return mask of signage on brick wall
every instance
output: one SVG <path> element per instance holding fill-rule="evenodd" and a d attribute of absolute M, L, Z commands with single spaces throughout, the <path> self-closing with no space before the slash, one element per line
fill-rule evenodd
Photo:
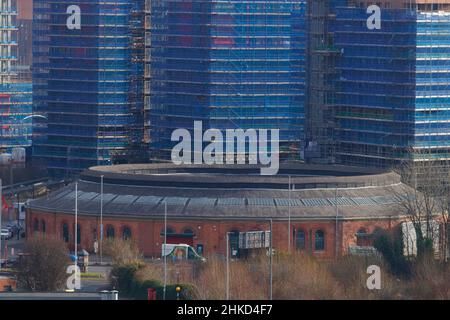
<path fill-rule="evenodd" d="M 270 247 L 270 231 L 254 231 L 250 232 L 243 232 L 239 233 L 239 249 L 247 249 L 266 248 Z"/>

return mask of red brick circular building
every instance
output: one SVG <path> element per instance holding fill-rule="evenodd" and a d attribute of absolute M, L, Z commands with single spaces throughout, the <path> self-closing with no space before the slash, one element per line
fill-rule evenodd
<path fill-rule="evenodd" d="M 291 250 L 305 250 L 319 257 L 332 257 L 346 253 L 351 246 L 370 246 L 371 235 L 376 228 L 390 229 L 404 219 L 399 203 L 406 186 L 401 183 L 398 175 L 392 172 L 340 166 L 318 166 L 295 164 L 282 166 L 277 176 L 259 176 L 259 168 L 250 166 L 177 166 L 169 164 L 140 164 L 93 167 L 83 173 L 78 180 L 78 218 L 80 247 L 93 252 L 94 241 L 99 238 L 100 223 L 101 175 L 104 182 L 103 209 L 104 237 L 127 237 L 135 241 L 142 252 L 147 256 L 159 257 L 164 239 L 164 208 L 167 203 L 167 242 L 192 244 L 202 255 L 224 254 L 226 249 L 226 234 L 230 231 L 230 241 L 233 248 L 241 247 L 240 253 L 248 253 L 239 242 L 239 235 L 252 231 L 268 231 L 272 220 L 273 246 L 278 251 L 288 250 L 289 234 Z M 27 205 L 27 235 L 40 234 L 57 236 L 72 245 L 74 238 L 75 183 L 73 183 L 43 198 L 30 201 Z M 291 192 L 289 192 L 289 176 L 291 176 Z M 292 230 L 288 231 L 289 219 Z"/>

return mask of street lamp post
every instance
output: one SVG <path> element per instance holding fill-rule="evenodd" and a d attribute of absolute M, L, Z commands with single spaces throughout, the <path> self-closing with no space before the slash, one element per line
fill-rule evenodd
<path fill-rule="evenodd" d="M 11 198 L 11 202 L 14 209 L 14 201 L 15 195 L 14 186 L 13 169 L 13 163 L 11 163 L 10 166 L 10 178 Z M 9 212 L 8 215 L 8 219 L 10 223 L 11 219 L 10 221 L 11 218 Z"/>
<path fill-rule="evenodd" d="M 291 251 L 291 177 L 289 174 L 289 179 L 288 186 L 289 190 L 288 191 L 288 202 L 289 200 L 288 207 L 288 253 L 292 252 Z"/>
<path fill-rule="evenodd" d="M 100 202 L 100 264 L 103 265 L 102 253 L 103 235 L 104 230 L 103 223 L 103 187 L 104 175 L 101 175 L 101 183 Z"/>
<path fill-rule="evenodd" d="M 2 199 L 3 201 L 2 190 L 2 179 L 0 179 L 0 230 L 1 232 L 2 222 L 2 216 L 3 206 Z M 1 260 L 2 262 L 2 236 L 0 231 L 0 271 L 2 267 Z"/>
<path fill-rule="evenodd" d="M 181 288 L 180 286 L 177 286 L 176 289 L 177 300 L 179 300 L 180 296 Z"/>
<path fill-rule="evenodd" d="M 78 183 L 76 180 L 75 185 L 75 224 L 74 237 L 75 257 L 75 273 L 76 277 L 78 277 L 77 270 L 78 254 L 77 250 L 78 234 Z"/>
<path fill-rule="evenodd" d="M 338 202 L 338 187 L 336 187 L 335 192 L 335 257 L 337 260 L 338 254 L 338 246 L 339 248 L 338 241 Z"/>
<path fill-rule="evenodd" d="M 227 232 L 226 235 L 226 300 L 229 300 L 230 296 L 230 284 L 229 265 L 229 232 Z"/>
<path fill-rule="evenodd" d="M 166 253 L 167 245 L 167 203 L 168 202 L 164 201 L 164 251 L 163 249 L 164 257 L 164 279 L 163 296 L 163 300 L 167 299 L 166 298 L 167 275 L 167 251 Z"/>
<path fill-rule="evenodd" d="M 269 270 L 269 300 L 272 300 L 273 298 L 273 247 L 272 238 L 273 240 L 272 233 L 272 229 L 273 221 L 271 217 L 270 220 L 270 246 L 269 251 L 270 255 L 269 262 L 270 267 Z"/>

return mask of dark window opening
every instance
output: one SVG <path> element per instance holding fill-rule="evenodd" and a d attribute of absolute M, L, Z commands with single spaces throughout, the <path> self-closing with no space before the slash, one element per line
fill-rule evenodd
<path fill-rule="evenodd" d="M 40 231 L 39 230 L 39 221 L 36 219 L 34 219 L 33 227 L 33 231 L 36 232 Z"/>
<path fill-rule="evenodd" d="M 127 240 L 131 239 L 132 233 L 130 228 L 128 227 L 124 227 L 123 230 L 122 234 L 122 238 L 125 240 Z"/>
<path fill-rule="evenodd" d="M 304 250 L 306 248 L 305 233 L 303 230 L 298 230 L 296 236 L 296 248 L 299 250 Z"/>
<path fill-rule="evenodd" d="M 66 223 L 64 223 L 62 227 L 63 239 L 65 243 L 69 242 L 69 231 L 68 224 Z"/>
<path fill-rule="evenodd" d="M 317 251 L 321 251 L 325 249 L 325 243 L 324 232 L 321 230 L 317 230 L 315 233 L 315 250 Z"/>
<path fill-rule="evenodd" d="M 81 244 L 81 229 L 79 224 L 77 224 L 77 244 Z"/>
<path fill-rule="evenodd" d="M 229 245 L 230 255 L 234 257 L 239 257 L 239 231 L 235 230 L 231 230 L 228 235 L 229 239 Z"/>
<path fill-rule="evenodd" d="M 112 239 L 115 237 L 115 231 L 113 226 L 108 226 L 106 232 L 106 237 Z"/>

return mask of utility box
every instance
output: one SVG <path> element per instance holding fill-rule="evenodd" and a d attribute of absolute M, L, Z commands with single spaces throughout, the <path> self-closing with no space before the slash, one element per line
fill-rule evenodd
<path fill-rule="evenodd" d="M 156 300 L 156 290 L 153 288 L 148 288 L 147 290 L 148 296 L 148 300 Z"/>
<path fill-rule="evenodd" d="M 80 268 L 81 272 L 84 272 L 82 273 L 88 272 L 89 258 L 89 253 L 85 250 L 84 249 L 78 253 L 78 265 Z"/>

